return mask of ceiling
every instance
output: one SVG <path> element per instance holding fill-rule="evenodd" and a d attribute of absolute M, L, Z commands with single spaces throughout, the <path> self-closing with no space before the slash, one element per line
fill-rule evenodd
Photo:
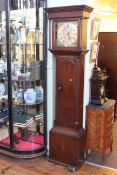
<path fill-rule="evenodd" d="M 98 0 L 99 2 L 99 13 L 101 17 L 108 18 L 117 18 L 117 0 Z"/>

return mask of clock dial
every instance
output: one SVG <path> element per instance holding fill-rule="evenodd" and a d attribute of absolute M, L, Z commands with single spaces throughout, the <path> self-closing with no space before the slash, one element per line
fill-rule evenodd
<path fill-rule="evenodd" d="M 65 22 L 57 22 L 57 29 L 56 40 L 57 38 L 56 43 L 56 45 L 60 47 L 77 47 L 77 41 L 78 35 L 77 37 L 78 33 L 77 31 L 78 27 L 78 21 L 69 21 Z"/>

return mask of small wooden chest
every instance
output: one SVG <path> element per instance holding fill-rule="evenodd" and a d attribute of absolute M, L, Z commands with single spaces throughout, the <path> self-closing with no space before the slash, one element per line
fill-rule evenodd
<path fill-rule="evenodd" d="M 113 100 L 108 99 L 103 105 L 97 105 L 89 104 L 86 108 L 86 115 L 87 119 L 86 124 L 86 156 L 88 153 L 88 149 L 100 152 L 102 156 L 102 161 L 104 160 L 104 156 L 107 149 L 108 149 L 109 147 L 112 152 L 113 135 L 113 131 L 114 117 L 114 113 L 115 101 Z"/>

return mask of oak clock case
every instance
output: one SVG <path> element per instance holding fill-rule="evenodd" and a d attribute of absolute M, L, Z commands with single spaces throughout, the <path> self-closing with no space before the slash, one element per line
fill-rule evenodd
<path fill-rule="evenodd" d="M 84 77 L 84 66 L 85 54 L 87 53 L 86 46 L 86 30 L 87 22 L 86 18 L 88 18 L 92 8 L 87 6 L 71 6 L 67 7 L 49 8 L 45 10 L 48 12 L 48 16 L 50 24 L 50 45 L 49 49 L 53 54 L 56 60 L 56 113 L 55 117 L 54 126 L 50 132 L 50 153 L 49 157 L 52 162 L 58 162 L 71 167 L 75 167 L 80 168 L 84 160 L 85 138 L 85 131 L 82 126 L 83 108 L 83 99 Z M 82 13 L 86 11 L 87 13 Z M 86 16 L 82 15 L 85 14 Z"/>
<path fill-rule="evenodd" d="M 4 1 L 4 2 L 5 11 L 0 11 L 0 75 L 0 152 L 16 157 L 21 158 L 31 158 L 39 156 L 44 154 L 47 152 L 46 145 L 46 134 L 45 112 L 45 101 L 44 92 L 46 82 L 44 78 L 44 56 L 43 47 L 44 49 L 43 37 L 42 37 L 44 28 L 42 22 L 44 18 L 43 14 L 44 2 L 40 1 L 40 7 L 36 0 L 32 0 L 33 5 L 27 0 L 18 1 L 17 8 L 14 4 L 16 5 L 16 1 L 12 1 L 12 3 L 8 0 Z"/>

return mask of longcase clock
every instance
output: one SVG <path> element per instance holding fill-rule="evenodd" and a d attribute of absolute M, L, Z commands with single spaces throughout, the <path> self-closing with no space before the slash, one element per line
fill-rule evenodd
<path fill-rule="evenodd" d="M 83 100 L 84 78 L 84 66 L 85 56 L 88 51 L 86 48 L 87 43 L 86 39 L 87 37 L 87 20 L 90 14 L 93 9 L 91 7 L 84 5 L 78 6 L 71 6 L 65 7 L 47 8 L 48 15 L 50 32 L 49 31 L 50 37 L 50 44 L 49 49 L 53 54 L 56 60 L 56 113 L 54 125 L 50 132 L 50 149 L 49 156 L 50 160 L 55 162 L 59 162 L 69 166 L 80 167 L 84 160 L 85 138 L 85 131 L 82 126 L 83 110 Z"/>

